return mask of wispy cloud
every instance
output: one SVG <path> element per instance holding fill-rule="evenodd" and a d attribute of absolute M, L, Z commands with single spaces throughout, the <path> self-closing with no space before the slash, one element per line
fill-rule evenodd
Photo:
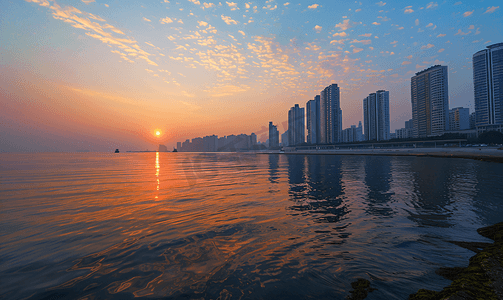
<path fill-rule="evenodd" d="M 346 32 L 337 32 L 339 33 L 334 33 L 333 36 L 334 37 L 336 36 L 345 37 L 347 36 Z"/>
<path fill-rule="evenodd" d="M 359 36 L 368 37 L 369 37 L 373 34 L 369 33 L 364 34 L 359 35 Z"/>
<path fill-rule="evenodd" d="M 403 61 L 401 65 L 407 65 L 412 63 L 409 61 Z"/>
<path fill-rule="evenodd" d="M 445 34 L 440 34 L 436 36 L 438 37 L 436 38 L 440 37 L 444 37 L 447 35 Z"/>
<path fill-rule="evenodd" d="M 471 33 L 471 31 L 465 32 L 464 32 L 460 29 L 458 29 L 458 32 L 454 35 L 467 35 Z"/>
<path fill-rule="evenodd" d="M 409 14 L 415 11 L 412 9 L 412 6 L 407 6 L 406 8 L 405 6 L 404 12 L 405 14 Z"/>
<path fill-rule="evenodd" d="M 336 28 L 339 28 L 339 31 L 345 31 L 350 28 L 354 26 L 352 25 L 359 24 L 355 22 L 350 22 L 350 19 L 345 19 L 344 21 L 335 25 Z"/>
<path fill-rule="evenodd" d="M 221 19 L 228 25 L 234 24 L 234 25 L 238 24 L 238 21 L 233 20 L 231 17 L 227 16 L 221 15 Z"/>
<path fill-rule="evenodd" d="M 332 44 L 339 44 L 344 45 L 344 41 L 347 41 L 344 39 L 340 39 L 342 40 L 333 40 L 329 43 Z"/>
<path fill-rule="evenodd" d="M 308 5 L 308 9 L 315 9 L 319 7 L 321 5 L 317 4 L 313 4 L 309 6 Z"/>
<path fill-rule="evenodd" d="M 500 7 L 498 6 L 491 6 L 493 7 L 488 7 L 486 11 L 483 13 L 493 13 L 495 11 Z"/>
<path fill-rule="evenodd" d="M 426 8 L 428 9 L 432 9 L 438 7 L 438 4 L 435 2 L 430 2 L 427 6 Z"/>
<path fill-rule="evenodd" d="M 464 13 L 463 12 L 463 17 L 467 17 L 472 15 L 474 11 L 473 9 L 472 11 L 468 11 Z"/>
<path fill-rule="evenodd" d="M 375 22 L 373 22 L 372 25 L 381 25 L 381 23 Z"/>
<path fill-rule="evenodd" d="M 357 53 L 362 51 L 365 49 L 359 48 L 353 48 L 353 53 Z"/>
<path fill-rule="evenodd" d="M 146 18 L 147 17 L 143 17 L 143 20 L 149 22 L 151 22 L 151 20 Z"/>
<path fill-rule="evenodd" d="M 378 6 L 382 6 L 386 5 L 386 2 L 380 1 L 376 3 Z"/>
<path fill-rule="evenodd" d="M 160 20 L 161 25 L 162 24 L 166 24 L 174 22 L 173 21 L 171 18 L 167 17 Z"/>
<path fill-rule="evenodd" d="M 351 43 L 361 43 L 365 45 L 371 44 L 371 40 L 357 40 L 355 39 L 350 42 Z"/>
<path fill-rule="evenodd" d="M 318 33 L 321 32 L 322 28 L 322 26 L 317 25 L 314 27 L 314 31 L 315 29 Z"/>
<path fill-rule="evenodd" d="M 429 43 L 426 45 L 424 45 L 420 48 L 423 49 L 429 49 L 435 47 L 433 44 L 429 44 Z"/>

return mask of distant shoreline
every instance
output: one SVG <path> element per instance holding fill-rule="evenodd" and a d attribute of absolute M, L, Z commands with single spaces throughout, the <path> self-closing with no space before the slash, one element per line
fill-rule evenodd
<path fill-rule="evenodd" d="M 430 157 L 443 157 L 456 158 L 473 159 L 485 161 L 499 162 L 503 164 L 503 151 L 493 147 L 473 147 L 461 148 L 458 147 L 454 148 L 415 148 L 393 149 L 353 149 L 331 150 L 303 150 L 286 152 L 275 151 L 259 152 L 257 153 L 270 154 L 301 155 L 367 155 L 390 156 L 407 156 Z"/>

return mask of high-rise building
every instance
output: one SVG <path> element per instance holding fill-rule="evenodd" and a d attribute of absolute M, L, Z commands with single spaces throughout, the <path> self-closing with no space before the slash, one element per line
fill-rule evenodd
<path fill-rule="evenodd" d="M 478 129 L 489 130 L 502 130 L 503 120 L 503 43 L 489 45 L 486 49 L 476 52 L 473 56 L 473 73 L 474 89 L 475 111 L 475 124 Z"/>
<path fill-rule="evenodd" d="M 318 144 L 320 135 L 320 97 L 318 94 L 314 99 L 307 102 L 306 105 L 307 127 L 307 143 L 312 144 Z"/>
<path fill-rule="evenodd" d="M 320 128 L 319 143 L 324 144 L 331 144 L 340 142 L 342 139 L 342 112 L 340 108 L 340 90 L 337 84 L 331 84 L 324 89 L 320 94 L 320 114 L 319 118 L 320 122 Z"/>
<path fill-rule="evenodd" d="M 414 137 L 423 137 L 441 135 L 447 130 L 449 130 L 448 86 L 448 71 L 446 66 L 436 65 L 419 72 L 411 79 L 411 97 L 413 124 Z"/>
<path fill-rule="evenodd" d="M 277 126 L 272 124 L 272 122 L 269 122 L 269 148 L 271 149 L 275 149 L 279 148 L 279 133 L 277 129 Z"/>
<path fill-rule="evenodd" d="M 250 138 L 250 142 L 252 147 L 256 145 L 257 145 L 257 135 L 255 133 L 251 133 Z"/>
<path fill-rule="evenodd" d="M 177 151 L 179 151 L 180 152 L 182 147 L 181 146 L 181 142 L 177 142 L 177 149 L 176 147 Z"/>
<path fill-rule="evenodd" d="M 218 149 L 218 136 L 214 135 L 210 136 L 205 136 L 203 139 L 203 144 L 202 151 L 207 152 L 216 152 Z"/>
<path fill-rule="evenodd" d="M 296 105 L 290 109 L 288 113 L 288 127 L 289 137 L 288 137 L 290 145 L 299 145 L 305 142 L 305 123 L 304 108 L 300 108 L 298 104 L 294 104 Z"/>
<path fill-rule="evenodd" d="M 390 138 L 389 104 L 389 91 L 381 90 L 371 94 L 363 100 L 364 122 L 364 128 L 365 140 L 371 141 L 373 140 L 378 141 L 389 140 Z"/>
<path fill-rule="evenodd" d="M 449 110 L 449 122 L 450 130 L 452 131 L 465 130 L 470 129 L 470 121 L 469 108 L 458 107 Z"/>

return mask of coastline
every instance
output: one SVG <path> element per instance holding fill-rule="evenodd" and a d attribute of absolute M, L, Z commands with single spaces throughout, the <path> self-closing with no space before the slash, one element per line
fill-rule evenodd
<path fill-rule="evenodd" d="M 288 151 L 283 152 L 277 151 L 258 152 L 258 153 L 271 154 L 298 155 L 366 155 L 389 156 L 407 156 L 430 157 L 442 157 L 457 158 L 472 159 L 486 161 L 498 162 L 503 163 L 503 150 L 493 147 L 456 147 L 454 148 L 412 148 L 390 149 L 350 149 L 328 150 L 310 150 Z"/>
<path fill-rule="evenodd" d="M 470 258 L 468 267 L 440 268 L 436 273 L 448 279 L 452 280 L 452 283 L 441 291 L 434 291 L 422 289 L 409 296 L 410 300 L 438 300 L 443 299 L 447 300 L 472 299 L 503 299 L 503 222 L 490 226 L 477 229 L 479 234 L 494 241 L 494 243 L 451 242 L 454 244 L 466 248 L 475 252 L 476 254 Z"/>

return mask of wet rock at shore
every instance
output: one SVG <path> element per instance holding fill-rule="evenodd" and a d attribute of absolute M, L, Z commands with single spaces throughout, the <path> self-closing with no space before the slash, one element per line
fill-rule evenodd
<path fill-rule="evenodd" d="M 351 283 L 353 290 L 349 292 L 352 294 L 350 295 L 345 299 L 350 300 L 362 300 L 366 298 L 369 292 L 376 290 L 375 288 L 370 287 L 370 281 L 366 279 L 360 278 L 359 277 L 356 281 Z"/>
<path fill-rule="evenodd" d="M 485 243 L 455 242 L 454 243 L 478 253 L 469 260 L 469 266 L 465 268 L 440 268 L 436 273 L 444 277 L 453 281 L 450 285 L 439 292 L 421 289 L 416 293 L 409 296 L 409 300 L 457 300 L 480 299 L 488 300 L 493 299 L 503 299 L 503 222 L 494 225 L 478 229 L 477 232 L 483 236 L 494 240 L 493 244 Z"/>

